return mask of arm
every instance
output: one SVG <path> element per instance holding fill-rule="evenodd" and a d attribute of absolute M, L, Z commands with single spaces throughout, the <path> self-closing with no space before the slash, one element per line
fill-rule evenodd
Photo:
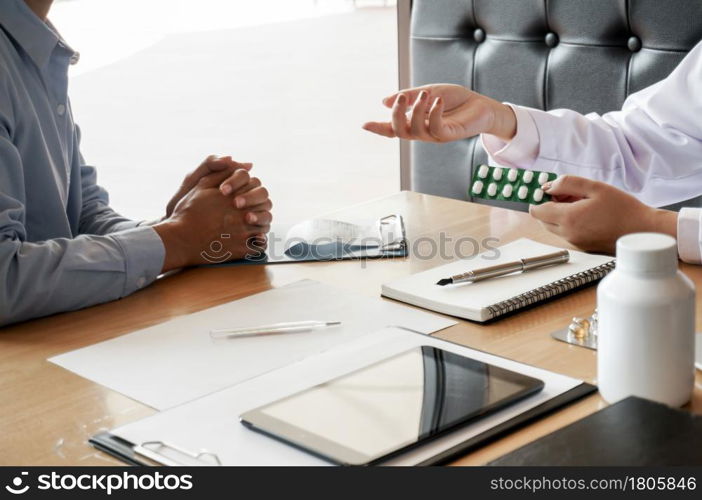
<path fill-rule="evenodd" d="M 0 325 L 63 311 L 76 309 L 122 297 L 152 282 L 162 270 L 164 255 L 163 243 L 155 231 L 149 227 L 131 229 L 104 236 L 81 235 L 75 238 L 58 238 L 35 243 L 27 241 L 24 223 L 24 206 L 22 202 L 24 189 L 23 169 L 20 156 L 4 129 L 0 127 L 0 245 L 0 279 L 4 285 L 0 289 Z"/>
<path fill-rule="evenodd" d="M 513 106 L 517 119 L 517 136 L 508 144 L 489 136 L 483 136 L 483 142 L 490 154 L 499 162 L 504 164 L 578 175 L 605 182 L 623 189 L 649 205 L 662 206 L 699 196 L 702 192 L 702 125 L 699 118 L 702 114 L 702 43 L 692 50 L 668 78 L 629 97 L 621 110 L 601 115 L 594 114 L 582 115 L 570 110 L 556 110 L 548 112 Z"/>
<path fill-rule="evenodd" d="M 692 50 L 668 78 L 629 97 L 621 110 L 600 116 L 596 114 L 583 115 L 571 110 L 544 111 L 507 105 L 455 85 L 431 85 L 402 91 L 385 99 L 384 104 L 392 109 L 392 122 L 369 122 L 363 127 L 381 135 L 434 142 L 446 142 L 482 134 L 487 151 L 501 164 L 579 175 L 606 182 L 630 192 L 649 205 L 662 206 L 685 200 L 702 194 L 702 169 L 698 168 L 702 158 L 702 126 L 699 118 L 702 114 L 702 42 Z"/>
<path fill-rule="evenodd" d="M 496 161 L 504 165 L 582 175 L 617 186 L 633 194 L 636 198 L 611 186 L 586 193 L 577 188 L 568 193 L 570 182 L 557 187 L 566 203 L 550 203 L 531 211 L 548 229 L 585 248 L 613 248 L 613 238 L 632 230 L 656 231 L 677 234 L 680 256 L 685 262 L 702 263 L 702 209 L 685 208 L 680 212 L 654 211 L 645 205 L 661 206 L 702 195 L 702 141 L 702 101 L 699 97 L 702 78 L 702 43 L 695 47 L 667 79 L 631 96 L 621 110 L 603 115 L 592 114 L 585 116 L 570 110 L 541 111 L 504 104 L 455 85 L 432 85 L 406 90 L 388 97 L 382 102 L 392 109 L 392 122 L 367 122 L 363 128 L 380 135 L 436 142 L 445 142 L 481 134 L 486 149 Z M 633 209 L 624 216 L 630 224 L 619 225 L 610 214 L 597 209 L 608 196 L 612 200 L 605 205 L 619 214 L 618 203 Z M 583 217 L 592 229 L 584 231 Z"/>
<path fill-rule="evenodd" d="M 702 226 L 702 208 L 684 208 L 679 212 L 650 207 L 624 191 L 605 183 L 571 175 L 564 175 L 552 182 L 544 184 L 543 189 L 553 197 L 553 201 L 529 207 L 530 214 L 540 221 L 546 229 L 562 237 L 571 243 L 585 250 L 613 253 L 617 239 L 624 235 L 637 232 L 655 232 L 667 234 L 677 238 L 679 258 L 685 262 L 696 264 L 702 263 L 702 238 L 699 231 Z M 611 214 L 619 214 L 615 218 Z"/>
<path fill-rule="evenodd" d="M 226 172 L 227 176 L 220 184 L 220 192 L 224 195 L 233 197 L 232 206 L 246 211 L 247 222 L 261 227 L 262 234 L 266 232 L 271 221 L 270 212 L 272 205 L 268 197 L 268 192 L 259 179 L 248 174 L 253 164 L 236 162 L 229 156 L 220 157 L 212 155 L 204 160 L 195 170 L 186 176 L 178 191 L 167 204 L 165 217 L 152 221 L 132 221 L 115 212 L 109 205 L 109 196 L 106 190 L 97 184 L 97 173 L 94 167 L 86 165 L 80 155 L 80 169 L 83 200 L 79 232 L 83 234 L 96 234 L 103 235 L 143 226 L 155 226 L 169 218 L 172 214 L 178 202 L 186 196 L 197 185 L 200 180 L 209 175 L 218 175 L 221 179 Z"/>
<path fill-rule="evenodd" d="M 135 221 L 122 216 L 113 210 L 109 205 L 109 196 L 106 190 L 97 184 L 97 173 L 94 167 L 82 164 L 82 157 L 80 170 L 83 198 L 82 209 L 79 226 L 79 234 L 103 235 L 135 228 L 142 225 L 142 221 Z"/>

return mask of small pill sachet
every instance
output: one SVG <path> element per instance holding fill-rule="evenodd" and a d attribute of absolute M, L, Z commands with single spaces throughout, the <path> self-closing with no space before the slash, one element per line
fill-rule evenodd
<path fill-rule="evenodd" d="M 473 177 L 468 195 L 489 200 L 497 200 L 519 202 L 531 204 L 540 204 L 551 200 L 550 196 L 541 189 L 542 184 L 557 178 L 557 174 L 514 168 L 507 168 L 484 165 L 479 165 L 474 170 Z"/>

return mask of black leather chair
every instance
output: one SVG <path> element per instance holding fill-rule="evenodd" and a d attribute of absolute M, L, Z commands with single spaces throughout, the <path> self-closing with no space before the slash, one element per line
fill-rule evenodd
<path fill-rule="evenodd" d="M 594 111 L 600 113 L 619 109 L 627 96 L 667 76 L 686 54 L 702 37 L 702 0 L 414 0 L 412 6 L 411 47 L 412 85 L 441 82 L 460 84 L 499 100 L 541 109 L 570 108 L 584 113 Z M 473 166 L 488 161 L 479 140 L 472 139 L 442 145 L 412 143 L 411 189 L 421 192 L 467 200 L 471 199 L 467 192 Z"/>

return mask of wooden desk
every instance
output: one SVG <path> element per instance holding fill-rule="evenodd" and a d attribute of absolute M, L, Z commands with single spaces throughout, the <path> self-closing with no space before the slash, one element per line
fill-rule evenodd
<path fill-rule="evenodd" d="M 524 236 L 544 242 L 563 245 L 562 241 L 546 232 L 526 214 L 414 193 L 400 193 L 338 212 L 339 216 L 375 217 L 391 213 L 403 213 L 412 247 L 412 257 L 382 261 L 319 263 L 192 269 L 164 278 L 148 288 L 120 301 L 0 329 L 0 465 L 113 465 L 119 463 L 89 446 L 86 440 L 98 431 L 110 429 L 152 414 L 152 409 L 45 361 L 51 356 L 131 332 L 180 315 L 193 312 L 304 278 L 330 283 L 368 296 L 378 296 L 383 282 L 437 265 L 451 258 L 456 239 L 469 237 L 473 240 L 463 240 L 463 255 L 472 254 L 474 242 L 482 243 L 485 238 L 498 238 L 500 245 Z M 464 321 L 437 334 L 442 338 L 588 381 L 595 382 L 595 352 L 553 340 L 549 333 L 568 324 L 572 316 L 590 315 L 595 305 L 595 289 L 592 287 L 484 326 Z M 528 442 L 591 413 L 606 405 L 598 395 L 594 395 L 459 460 L 460 465 L 482 464 Z M 698 371 L 692 410 L 702 414 L 702 378 Z M 684 270 L 698 285 L 702 284 L 702 267 L 685 266 Z M 436 242 L 451 237 L 444 255 L 437 255 Z M 698 317 L 698 331 L 702 326 L 702 317 Z M 487 242 L 494 247 L 496 239 Z"/>

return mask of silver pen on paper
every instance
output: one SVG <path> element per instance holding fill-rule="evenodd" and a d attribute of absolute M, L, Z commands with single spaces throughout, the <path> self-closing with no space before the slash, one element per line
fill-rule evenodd
<path fill-rule="evenodd" d="M 442 286 L 452 284 L 474 282 L 510 274 L 518 271 L 525 272 L 544 267 L 566 263 L 569 261 L 570 255 L 566 249 L 561 251 L 539 256 L 520 259 L 516 261 L 510 262 L 473 270 L 468 272 L 439 280 L 436 284 Z"/>
<path fill-rule="evenodd" d="M 251 327 L 219 329 L 211 330 L 209 335 L 214 339 L 241 338 L 265 335 L 306 332 L 319 329 L 341 325 L 341 321 L 306 320 L 308 321 L 285 322 Z"/>

